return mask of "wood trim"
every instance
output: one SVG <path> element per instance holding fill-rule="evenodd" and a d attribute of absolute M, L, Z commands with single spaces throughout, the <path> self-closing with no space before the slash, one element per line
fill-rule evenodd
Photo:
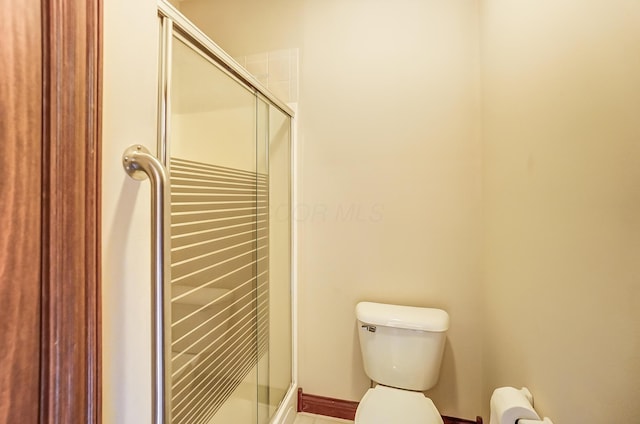
<path fill-rule="evenodd" d="M 350 420 L 354 421 L 356 412 L 359 402 L 343 400 L 304 393 L 302 388 L 298 388 L 297 405 L 297 412 L 302 412 Z M 475 421 L 446 416 L 442 416 L 444 424 L 464 424 L 468 423 L 477 424 L 483 424 L 482 418 L 478 415 Z"/>
<path fill-rule="evenodd" d="M 442 419 L 443 417 L 444 424 L 468 424 L 466 423 L 473 424 L 483 424 L 483 420 L 481 416 L 477 416 L 475 421 L 460 418 L 445 416 L 443 414 Z"/>
<path fill-rule="evenodd" d="M 42 341 L 40 423 L 101 423 L 100 330 L 100 149 L 102 10 L 101 0 L 42 0 L 43 32 L 43 200 Z"/>
<path fill-rule="evenodd" d="M 41 31 L 40 0 L 24 0 L 20 1 L 0 0 L 0 27 L 4 31 L 0 52 L 0 195 L 0 310 L 2 314 L 0 320 L 0 423 L 36 423 L 38 418 L 40 327 L 41 264 L 38 255 L 41 249 L 41 133 L 42 102 L 41 75 Z"/>
<path fill-rule="evenodd" d="M 314 395 L 303 393 L 302 388 L 298 388 L 298 406 L 297 411 L 315 414 L 350 420 L 354 420 L 357 407 L 359 403 L 358 402 L 343 400 L 321 396 Z"/>

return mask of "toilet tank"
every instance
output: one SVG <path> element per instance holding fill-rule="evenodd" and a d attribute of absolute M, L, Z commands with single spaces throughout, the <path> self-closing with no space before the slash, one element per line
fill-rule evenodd
<path fill-rule="evenodd" d="M 358 332 L 365 372 L 375 382 L 389 386 L 409 390 L 424 391 L 434 387 L 438 380 L 447 331 L 449 326 L 449 316 L 445 311 L 438 309 L 403 306 L 368 302 L 360 302 L 356 307 L 356 315 L 358 323 Z"/>

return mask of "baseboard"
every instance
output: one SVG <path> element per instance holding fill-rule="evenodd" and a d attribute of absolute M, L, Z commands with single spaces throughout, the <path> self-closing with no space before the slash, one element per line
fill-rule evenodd
<path fill-rule="evenodd" d="M 483 424 L 483 420 L 481 416 L 477 416 L 475 421 L 459 418 L 446 416 L 442 416 L 444 423 L 445 424 Z"/>
<path fill-rule="evenodd" d="M 314 414 L 350 420 L 354 420 L 358 402 L 337 399 L 321 396 L 307 394 L 303 392 L 302 388 L 298 388 L 298 412 L 305 412 Z"/>
<path fill-rule="evenodd" d="M 302 388 L 298 388 L 298 402 L 297 411 L 343 419 L 354 420 L 358 402 L 344 400 L 308 394 L 304 393 Z M 483 424 L 482 418 L 478 415 L 475 421 L 452 417 L 447 416 L 443 416 L 444 424 Z"/>

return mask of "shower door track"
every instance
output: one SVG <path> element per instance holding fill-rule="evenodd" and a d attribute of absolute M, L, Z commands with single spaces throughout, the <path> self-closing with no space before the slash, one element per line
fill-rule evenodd
<path fill-rule="evenodd" d="M 181 35 L 194 44 L 203 52 L 207 54 L 208 58 L 213 60 L 229 74 L 253 91 L 260 94 L 266 98 L 283 112 L 293 118 L 295 114 L 293 110 L 273 94 L 251 74 L 247 71 L 228 54 L 215 43 L 208 36 L 195 26 L 172 5 L 165 0 L 158 0 L 158 11 L 160 18 L 164 21 L 170 21 L 173 31 Z M 165 70 L 168 65 L 165 60 L 162 66 Z M 166 92 L 166 90 L 161 90 L 161 93 Z M 161 68 L 161 76 L 163 71 Z"/>

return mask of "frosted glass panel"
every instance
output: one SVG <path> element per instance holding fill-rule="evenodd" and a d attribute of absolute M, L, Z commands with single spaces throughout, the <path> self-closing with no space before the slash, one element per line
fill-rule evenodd
<path fill-rule="evenodd" d="M 171 180 L 171 267 L 172 315 L 171 338 L 172 424 L 268 424 L 292 382 L 291 298 L 290 151 L 290 117 L 260 94 L 243 83 L 179 34 L 172 39 L 166 147 Z"/>
<path fill-rule="evenodd" d="M 179 424 L 255 423 L 257 419 L 257 364 L 259 352 L 266 349 L 258 336 L 258 284 L 257 265 L 267 253 L 259 247 L 258 215 L 266 215 L 266 178 L 256 173 L 256 96 L 186 42 L 174 37 L 170 87 L 171 106 L 169 149 L 171 181 L 172 245 L 172 423 Z M 258 189 L 263 192 L 262 199 L 258 200 Z"/>

